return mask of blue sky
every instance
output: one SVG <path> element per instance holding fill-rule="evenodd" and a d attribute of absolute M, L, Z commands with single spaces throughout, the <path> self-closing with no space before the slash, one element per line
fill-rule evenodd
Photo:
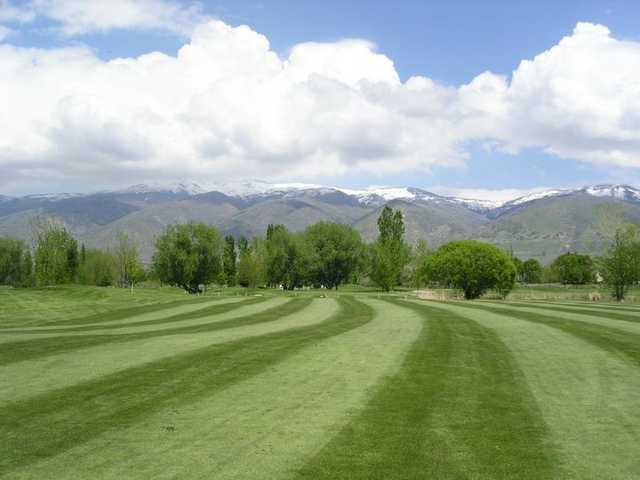
<path fill-rule="evenodd" d="M 293 46 L 306 42 L 338 42 L 344 39 L 364 39 L 376 44 L 376 51 L 392 61 L 401 83 L 413 76 L 424 76 L 449 89 L 467 84 L 485 71 L 509 77 L 523 59 L 531 59 L 557 45 L 563 37 L 570 36 L 579 21 L 607 26 L 616 41 L 640 42 L 640 1 L 566 1 L 558 2 L 458 1 L 438 2 L 416 1 L 283 1 L 235 1 L 201 1 L 197 15 L 216 18 L 233 27 L 244 24 L 268 38 L 272 49 L 283 59 L 288 57 Z M 337 166 L 334 175 L 330 169 L 304 175 L 304 168 L 296 170 L 295 178 L 284 178 L 358 188 L 374 184 L 438 187 L 443 191 L 450 189 L 492 189 L 578 186 L 586 184 L 616 182 L 640 184 L 639 162 L 608 160 L 605 155 L 594 160 L 581 148 L 552 145 L 554 133 L 534 139 L 518 140 L 518 148 L 486 148 L 485 138 L 476 134 L 456 144 L 464 151 L 465 161 L 429 162 L 425 165 L 408 162 L 406 170 L 398 171 L 390 170 L 381 175 L 366 169 Z M 3 42 L 20 47 L 39 47 L 53 50 L 71 46 L 89 46 L 100 60 L 108 61 L 118 57 L 135 57 L 155 50 L 174 56 L 189 40 L 187 35 L 161 28 L 97 28 L 65 36 L 55 29 L 62 23 L 59 17 L 39 13 L 28 21 L 7 20 L 3 24 L 13 31 Z M 64 174 L 48 185 L 54 190 L 87 184 L 75 170 L 65 182 Z M 29 9 L 30 1 L 12 1 L 3 5 L 19 9 Z M 194 3 L 170 1 L 172 5 L 187 7 Z M 22 189 L 15 182 L 6 188 L 15 191 Z M 550 144 L 554 153 L 544 153 Z M 509 143 L 510 139 L 501 137 L 499 141 Z M 3 20 L 0 0 L 0 26 Z M 588 138 L 584 143 L 596 140 Z"/>

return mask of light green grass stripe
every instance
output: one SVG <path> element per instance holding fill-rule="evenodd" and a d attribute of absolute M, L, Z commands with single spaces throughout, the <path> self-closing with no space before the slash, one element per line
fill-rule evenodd
<path fill-rule="evenodd" d="M 225 313 L 213 314 L 208 314 L 202 311 L 202 316 L 198 315 L 201 309 L 194 309 L 181 313 L 190 317 L 187 321 L 177 318 L 173 322 L 170 318 L 181 314 L 176 312 L 167 317 L 159 317 L 153 320 L 145 320 L 159 323 L 146 324 L 135 326 L 110 329 L 94 329 L 83 331 L 61 331 L 54 333 L 38 333 L 40 332 L 8 334 L 3 331 L 0 340 L 0 344 L 20 341 L 59 337 L 73 337 L 106 335 L 113 336 L 140 334 L 151 332 L 160 332 L 177 328 L 186 328 L 215 322 L 224 321 L 236 317 L 238 312 L 242 312 L 241 307 Z M 216 302 L 216 306 L 229 305 L 242 305 L 243 301 L 239 299 L 230 299 L 227 301 Z M 258 311 L 269 307 L 269 301 L 259 304 Z M 208 309 L 213 305 L 207 305 Z"/>
<path fill-rule="evenodd" d="M 484 306 L 501 309 L 512 309 L 516 311 L 528 312 L 551 316 L 556 318 L 576 321 L 601 326 L 618 330 L 624 332 L 635 334 L 640 334 L 640 323 L 633 321 L 627 321 L 615 319 L 609 319 L 605 317 L 592 315 L 585 313 L 572 313 L 557 309 L 550 310 L 546 308 L 542 308 L 535 306 L 528 307 L 516 305 L 510 303 L 492 302 L 488 302 L 482 301 L 475 305 Z"/>
<path fill-rule="evenodd" d="M 113 326 L 126 325 L 132 323 L 152 322 L 175 316 L 199 311 L 215 305 L 234 303 L 241 301 L 248 297 L 219 297 L 211 300 L 192 303 L 187 303 L 162 309 L 156 310 L 157 305 L 154 305 L 154 310 L 146 313 L 139 313 L 115 320 L 98 322 L 64 325 L 48 325 L 22 328 L 18 327 L 7 328 L 0 331 L 0 335 L 5 335 L 17 330 L 21 332 L 59 332 L 64 333 L 69 330 L 80 329 L 89 329 L 93 327 L 107 328 Z"/>
<path fill-rule="evenodd" d="M 58 479 L 75 478 L 69 467 L 73 465 L 73 472 L 85 472 L 93 478 L 166 479 L 172 478 L 259 479 L 273 479 L 284 478 L 332 437 L 367 401 L 372 390 L 381 379 L 396 372 L 405 355 L 421 329 L 422 321 L 415 313 L 375 300 L 363 300 L 377 311 L 373 320 L 365 325 L 309 346 L 258 375 L 234 385 L 210 397 L 178 409 L 163 410 L 135 426 L 107 433 L 87 443 L 33 466 L 24 474 L 14 473 L 17 479 L 42 478 L 43 473 Z"/>
<path fill-rule="evenodd" d="M 211 345 L 224 343 L 251 336 L 257 336 L 279 331 L 298 326 L 316 323 L 337 310 L 337 303 L 331 299 L 318 299 L 301 315 L 297 313 L 287 316 L 275 321 L 216 331 L 155 337 L 121 343 L 111 343 L 38 359 L 15 363 L 0 368 L 0 405 L 19 400 L 43 393 L 50 389 L 61 388 L 90 380 L 129 368 Z M 225 315 L 226 320 L 257 314 L 267 309 L 285 305 L 291 299 L 280 297 L 255 305 L 238 309 Z"/>
<path fill-rule="evenodd" d="M 640 417 L 638 413 L 638 399 L 640 395 L 640 368 L 619 356 L 556 328 L 470 307 L 465 307 L 463 302 L 450 303 L 428 302 L 436 307 L 462 315 L 494 330 L 513 353 L 537 402 L 560 453 L 565 474 L 556 478 L 579 479 L 625 479 L 640 478 L 640 457 L 637 446 L 640 439 Z"/>

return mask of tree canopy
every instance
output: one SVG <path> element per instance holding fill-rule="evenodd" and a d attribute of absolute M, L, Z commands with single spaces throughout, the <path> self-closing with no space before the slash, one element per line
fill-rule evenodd
<path fill-rule="evenodd" d="M 377 221 L 379 233 L 377 240 L 369 247 L 370 266 L 370 278 L 385 291 L 389 291 L 399 284 L 401 274 L 409 259 L 409 249 L 404 240 L 405 229 L 402 211 L 385 206 L 382 211 Z"/>
<path fill-rule="evenodd" d="M 314 284 L 323 285 L 328 288 L 338 289 L 339 285 L 346 283 L 356 271 L 361 263 L 363 244 L 359 233 L 351 227 L 346 225 L 327 222 L 321 222 L 307 228 L 305 232 L 305 239 L 308 243 L 312 257 L 310 263 L 311 267 L 310 274 Z"/>
<path fill-rule="evenodd" d="M 570 252 L 559 256 L 550 266 L 552 272 L 554 276 L 560 283 L 577 285 L 590 283 L 593 279 L 594 273 L 594 263 L 590 256 Z"/>
<path fill-rule="evenodd" d="M 640 281 L 640 235 L 637 228 L 633 226 L 629 226 L 617 229 L 606 256 L 601 260 L 602 272 L 604 281 L 611 287 L 614 298 L 619 301 L 624 300 L 628 288 L 635 283 Z"/>
<path fill-rule="evenodd" d="M 427 256 L 422 266 L 422 276 L 430 282 L 437 282 L 445 286 L 462 290 L 466 299 L 476 299 L 490 289 L 496 289 L 504 298 L 514 286 L 516 274 L 516 268 L 507 254 L 493 245 L 473 240 L 464 240 L 451 242 L 442 246 L 432 254 Z"/>
<path fill-rule="evenodd" d="M 199 293 L 199 286 L 211 283 L 219 277 L 222 269 L 222 240 L 216 228 L 201 224 L 191 223 L 179 225 L 169 226 L 156 242 L 156 252 L 153 258 L 153 265 L 156 274 L 161 281 L 170 285 L 178 286 L 190 293 Z"/>

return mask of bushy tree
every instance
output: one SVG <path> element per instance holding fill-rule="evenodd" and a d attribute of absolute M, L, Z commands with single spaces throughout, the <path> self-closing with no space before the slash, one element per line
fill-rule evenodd
<path fill-rule="evenodd" d="M 424 281 L 422 277 L 421 268 L 426 258 L 430 252 L 427 242 L 423 239 L 419 239 L 411 250 L 410 253 L 409 269 L 408 276 L 414 287 L 418 289 L 423 285 Z"/>
<path fill-rule="evenodd" d="M 222 255 L 223 243 L 217 229 L 203 224 L 187 224 L 170 226 L 156 241 L 156 251 L 153 258 L 154 271 L 161 282 L 180 287 L 190 293 L 198 293 L 200 285 L 209 284 L 218 278 L 222 270 Z"/>
<path fill-rule="evenodd" d="M 272 286 L 282 286 L 287 291 L 304 285 L 308 279 L 311 259 L 310 249 L 303 235 L 290 232 L 284 225 L 268 225 L 265 243 L 265 266 L 267 283 Z"/>
<path fill-rule="evenodd" d="M 311 252 L 311 266 L 310 275 L 312 283 L 336 289 L 342 284 L 348 281 L 355 272 L 359 265 L 363 250 L 363 244 L 359 233 L 351 227 L 346 225 L 327 222 L 321 222 L 306 228 L 305 237 Z"/>
<path fill-rule="evenodd" d="M 84 261 L 80 264 L 79 277 L 80 283 L 87 285 L 101 286 L 103 287 L 115 285 L 119 276 L 116 257 L 112 252 L 85 248 L 83 251 L 81 248 L 81 258 L 84 257 Z"/>
<path fill-rule="evenodd" d="M 34 268 L 32 255 L 30 249 L 26 248 L 24 252 L 22 262 L 22 266 L 21 285 L 24 287 L 29 287 L 33 286 L 35 281 L 34 276 L 33 270 Z"/>
<path fill-rule="evenodd" d="M 237 256 L 234 237 L 229 235 L 225 237 L 224 241 L 223 258 L 224 281 L 228 286 L 232 286 L 236 285 L 237 265 Z"/>
<path fill-rule="evenodd" d="M 520 282 L 525 282 L 524 277 L 524 263 L 522 260 L 515 256 L 514 257 L 513 252 L 510 257 L 516 269 L 516 280 Z"/>
<path fill-rule="evenodd" d="M 0 237 L 0 285 L 21 286 L 29 283 L 31 275 L 31 256 L 23 241 L 16 239 L 4 237 Z"/>
<path fill-rule="evenodd" d="M 516 274 L 516 268 L 507 254 L 493 245 L 473 240 L 451 242 L 441 247 L 425 259 L 422 268 L 422 276 L 431 282 L 437 282 L 444 286 L 451 287 L 462 290 L 466 299 L 476 299 L 490 289 L 496 289 L 503 298 L 510 292 L 514 285 Z"/>
<path fill-rule="evenodd" d="M 542 283 L 543 272 L 543 268 L 539 261 L 535 259 L 529 259 L 522 263 L 520 269 L 520 280 L 525 283 L 532 284 Z"/>
<path fill-rule="evenodd" d="M 118 232 L 116 244 L 112 252 L 116 267 L 116 276 L 118 284 L 123 288 L 128 287 L 132 288 L 137 283 L 143 280 L 144 276 L 144 270 L 139 259 L 139 253 L 138 248 L 134 240 L 127 234 L 123 232 Z"/>
<path fill-rule="evenodd" d="M 54 285 L 70 283 L 76 280 L 79 263 L 78 246 L 77 242 L 63 226 L 50 222 L 42 222 L 36 232 L 35 273 L 35 278 L 38 285 Z"/>
<path fill-rule="evenodd" d="M 265 264 L 266 262 L 265 244 L 264 239 L 260 237 L 253 237 L 251 244 L 244 237 L 240 237 L 238 244 L 239 253 L 238 268 L 238 282 L 242 287 L 254 288 L 266 284 Z"/>
<path fill-rule="evenodd" d="M 640 236 L 637 227 L 633 226 L 629 226 L 625 228 L 619 228 L 616 232 L 606 255 L 601 261 L 602 272 L 604 281 L 611 287 L 614 298 L 618 301 L 624 300 L 627 289 L 632 285 L 640 281 Z"/>
<path fill-rule="evenodd" d="M 399 283 L 402 272 L 409 259 L 409 249 L 404 240 L 405 226 L 402 212 L 385 206 L 378 219 L 378 225 L 379 235 L 377 239 L 369 248 L 370 264 L 370 276 L 374 283 L 386 291 L 390 291 Z"/>
<path fill-rule="evenodd" d="M 577 285 L 591 283 L 594 275 L 594 261 L 587 255 L 583 255 L 575 253 L 566 253 L 555 259 L 551 266 L 551 270 L 556 280 L 563 284 Z"/>

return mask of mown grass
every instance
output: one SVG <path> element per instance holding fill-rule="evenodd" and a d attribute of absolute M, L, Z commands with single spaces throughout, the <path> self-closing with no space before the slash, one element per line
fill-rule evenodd
<path fill-rule="evenodd" d="M 618 329 L 613 326 L 604 326 L 577 320 L 573 320 L 543 313 L 526 311 L 500 306 L 493 306 L 477 303 L 465 306 L 469 308 L 474 308 L 536 323 L 557 329 L 580 338 L 600 348 L 614 353 L 623 355 L 640 365 L 640 335 L 635 335 L 627 331 Z M 563 311 L 566 309 L 559 308 L 558 311 Z M 602 314 L 599 316 L 607 318 L 607 316 Z M 549 310 L 541 310 L 546 313 Z"/>
<path fill-rule="evenodd" d="M 52 456 L 114 428 L 123 428 L 162 408 L 180 406 L 256 374 L 311 343 L 336 335 L 370 321 L 372 312 L 369 307 L 353 299 L 340 298 L 342 309 L 339 314 L 320 324 L 213 346 L 132 368 L 88 382 L 36 396 L 0 409 L 0 436 L 6 440 L 0 460 L 0 476 L 16 468 Z"/>
<path fill-rule="evenodd" d="M 260 296 L 243 296 L 231 289 L 220 296 L 188 297 L 168 289 L 133 293 L 68 287 L 49 291 L 18 291 L 0 313 L 0 478 L 221 478 L 347 478 L 352 479 L 640 478 L 640 418 L 635 407 L 640 396 L 640 325 L 635 307 L 575 302 L 425 302 L 352 287 L 340 291 L 266 292 Z"/>
<path fill-rule="evenodd" d="M 240 319 L 234 318 L 224 321 L 211 323 L 206 321 L 206 315 L 203 323 L 184 327 L 179 325 L 175 326 L 170 324 L 170 328 L 122 334 L 109 334 L 66 336 L 64 332 L 56 331 L 56 335 L 51 337 L 39 338 L 37 333 L 27 332 L 35 337 L 33 339 L 2 343 L 0 353 L 0 365 L 23 361 L 84 348 L 112 343 L 120 343 L 157 337 L 200 332 L 208 332 L 227 328 L 231 325 L 238 326 L 261 322 L 264 318 L 277 319 L 283 313 L 278 306 L 268 309 L 264 316 L 247 315 Z M 234 303 L 210 307 L 218 315 L 236 310 L 258 302 L 252 302 L 247 305 L 243 303 Z M 303 308 L 309 301 L 301 299 L 292 304 L 290 308 Z M 198 312 L 193 312 L 184 315 L 190 318 L 200 318 Z M 185 317 L 177 320 L 185 320 Z"/>
<path fill-rule="evenodd" d="M 553 448 L 549 445 L 547 430 L 533 398 L 507 348 L 493 332 L 468 319 L 426 306 L 396 301 L 397 305 L 413 309 L 423 317 L 427 325 L 407 356 L 399 373 L 380 385 L 376 394 L 365 409 L 348 424 L 319 454 L 299 471 L 302 478 L 398 479 L 447 478 L 553 478 L 559 471 Z"/>

